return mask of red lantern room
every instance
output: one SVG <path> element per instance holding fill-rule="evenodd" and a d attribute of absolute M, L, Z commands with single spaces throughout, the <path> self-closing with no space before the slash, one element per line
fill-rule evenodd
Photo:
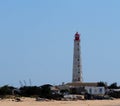
<path fill-rule="evenodd" d="M 78 40 L 76 41 L 80 40 L 80 35 L 77 31 L 75 35 L 75 40 Z"/>

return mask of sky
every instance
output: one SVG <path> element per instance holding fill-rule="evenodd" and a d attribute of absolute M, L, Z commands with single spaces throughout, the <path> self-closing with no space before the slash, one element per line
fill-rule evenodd
<path fill-rule="evenodd" d="M 32 85 L 38 85 L 48 84 L 48 83 L 53 85 L 60 84 L 63 82 L 67 83 L 72 81 L 73 52 L 74 34 L 78 31 L 81 35 L 81 52 L 82 64 L 83 78 L 84 82 L 97 82 L 101 81 L 109 83 L 118 82 L 116 83 L 120 84 L 120 25 L 120 0 L 0 0 L 0 86 L 7 85 L 16 86 L 20 86 L 20 81 L 24 84 L 26 81 L 26 85 L 30 85 L 30 79 Z"/>

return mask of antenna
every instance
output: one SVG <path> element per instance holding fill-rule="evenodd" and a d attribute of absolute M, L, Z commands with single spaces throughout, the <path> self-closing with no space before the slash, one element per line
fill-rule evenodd
<path fill-rule="evenodd" d="M 30 78 L 29 81 L 30 86 L 32 86 L 32 83 Z"/>
<path fill-rule="evenodd" d="M 27 85 L 25 80 L 23 81 L 25 86 Z"/>
<path fill-rule="evenodd" d="M 20 81 L 19 80 L 20 87 L 23 87 L 23 83 Z"/>

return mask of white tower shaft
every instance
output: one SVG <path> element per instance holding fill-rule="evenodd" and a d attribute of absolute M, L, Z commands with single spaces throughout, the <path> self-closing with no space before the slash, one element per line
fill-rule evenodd
<path fill-rule="evenodd" d="M 81 56 L 80 43 L 80 34 L 79 36 L 78 31 L 75 35 L 74 44 L 74 48 L 73 61 L 73 77 L 72 82 L 82 82 L 82 73 L 81 60 Z"/>

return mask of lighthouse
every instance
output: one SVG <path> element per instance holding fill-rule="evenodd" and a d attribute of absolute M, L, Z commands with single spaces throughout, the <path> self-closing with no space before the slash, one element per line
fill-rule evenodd
<path fill-rule="evenodd" d="M 73 71 L 72 82 L 82 82 L 83 78 L 82 80 L 82 73 L 81 60 L 81 53 L 80 42 L 81 38 L 80 40 L 80 34 L 77 32 L 76 31 L 74 38 L 74 49 L 73 53 L 74 51 L 73 56 Z"/>

